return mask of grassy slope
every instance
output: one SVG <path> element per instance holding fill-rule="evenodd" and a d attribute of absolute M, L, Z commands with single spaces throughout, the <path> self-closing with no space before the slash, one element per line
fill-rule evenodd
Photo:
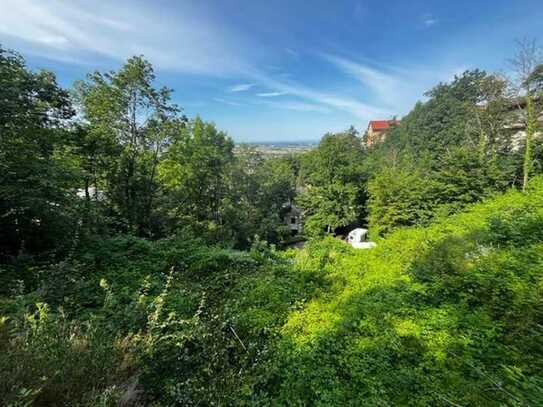
<path fill-rule="evenodd" d="M 439 221 L 431 227 L 399 230 L 380 242 L 377 249 L 370 251 L 356 251 L 332 240 L 316 243 L 296 256 L 300 268 L 319 268 L 325 271 L 330 283 L 329 289 L 309 302 L 304 308 L 291 314 L 282 330 L 283 338 L 275 383 L 279 383 L 273 396 L 290 403 L 374 405 L 404 404 L 460 405 L 517 404 L 543 402 L 543 332 L 540 324 L 543 319 L 543 179 L 535 179 L 529 196 L 514 191 L 472 207 L 460 215 Z"/>

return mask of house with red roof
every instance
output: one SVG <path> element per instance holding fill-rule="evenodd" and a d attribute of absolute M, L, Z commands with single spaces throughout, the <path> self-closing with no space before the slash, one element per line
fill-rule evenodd
<path fill-rule="evenodd" d="M 398 125 L 401 121 L 393 119 L 394 120 L 373 120 L 369 122 L 368 127 L 366 131 L 365 137 L 366 145 L 369 147 L 383 141 L 386 133 L 392 126 Z"/>

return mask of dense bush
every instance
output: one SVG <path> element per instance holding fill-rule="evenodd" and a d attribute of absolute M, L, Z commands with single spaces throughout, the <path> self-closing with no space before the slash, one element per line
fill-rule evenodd
<path fill-rule="evenodd" d="M 51 405 L 80 404 L 92 406 L 99 402 L 113 402 L 121 393 L 121 385 L 129 376 L 131 369 L 130 362 L 126 355 L 130 354 L 130 341 L 107 331 L 91 320 L 81 323 L 69 320 L 61 313 L 53 313 L 45 303 L 38 303 L 34 312 L 25 313 L 19 317 L 3 318 L 0 322 L 0 368 L 2 375 L 0 382 L 0 391 L 3 403 L 16 406 L 33 405 Z"/>
<path fill-rule="evenodd" d="M 318 285 L 318 276 L 294 271 L 290 258 L 261 244 L 248 253 L 206 246 L 199 240 L 181 236 L 154 242 L 128 236 L 120 236 L 91 244 L 68 260 L 26 270 L 38 282 L 34 289 L 22 287 L 19 293 L 1 302 L 2 326 L 2 378 L 0 382 L 4 401 L 15 403 L 31 402 L 46 404 L 91 404 L 98 399 L 113 403 L 126 396 L 135 378 L 139 378 L 138 392 L 144 389 L 147 401 L 160 400 L 167 404 L 196 404 L 204 400 L 229 404 L 239 399 L 249 399 L 262 368 L 260 361 L 269 357 L 271 341 L 278 337 L 278 331 L 292 307 L 298 306 Z M 89 373 L 94 379 L 85 381 Z"/>

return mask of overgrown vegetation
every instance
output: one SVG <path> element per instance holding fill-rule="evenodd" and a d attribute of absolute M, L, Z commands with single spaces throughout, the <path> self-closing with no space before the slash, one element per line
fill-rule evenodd
<path fill-rule="evenodd" d="M 478 70 L 466 72 L 449 83 L 437 85 L 377 146 L 367 150 L 355 129 L 324 136 L 317 148 L 301 156 L 267 159 L 245 146 L 235 154 L 230 137 L 200 118 L 188 119 L 170 99 L 171 90 L 155 88 L 153 67 L 142 57 L 133 57 L 118 72 L 92 74 L 69 93 L 58 86 L 52 73 L 29 71 L 18 54 L 0 49 L 0 397 L 2 405 L 259 405 L 540 405 L 543 399 L 543 185 L 538 117 L 541 113 L 541 66 L 536 64 L 529 76 L 530 109 L 519 110 L 503 79 Z M 292 202 L 303 208 L 308 242 L 303 249 L 278 250 L 290 233 L 283 220 Z M 368 251 L 353 249 L 332 234 L 368 222 L 378 247 Z M 516 140 L 510 124 L 520 121 L 531 127 L 523 145 Z"/>
<path fill-rule="evenodd" d="M 126 395 L 131 383 L 137 379 L 140 402 L 154 400 L 169 404 L 383 404 L 447 404 L 446 399 L 459 405 L 530 404 L 542 398 L 541 332 L 543 271 L 543 179 L 533 180 L 528 195 L 513 191 L 425 228 L 402 229 L 387 236 L 373 252 L 359 252 L 333 238 L 313 242 L 301 251 L 277 252 L 259 246 L 246 253 L 204 246 L 201 241 L 177 238 L 152 242 L 124 236 L 97 243 L 69 261 L 42 270 L 37 290 L 5 300 L 1 308 L 10 315 L 2 321 L 2 392 L 9 402 L 61 403 L 65 401 L 93 404 L 101 400 L 115 401 Z M 54 277 L 54 290 L 47 286 Z"/>

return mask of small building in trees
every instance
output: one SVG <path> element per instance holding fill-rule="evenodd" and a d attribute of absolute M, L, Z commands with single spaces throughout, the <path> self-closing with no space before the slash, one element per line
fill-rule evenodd
<path fill-rule="evenodd" d="M 401 121 L 394 119 L 390 120 L 373 120 L 369 122 L 368 127 L 365 134 L 365 142 L 368 147 L 372 146 L 383 141 L 385 137 L 387 131 L 393 126 L 398 125 Z"/>
<path fill-rule="evenodd" d="M 526 111 L 527 101 L 525 96 L 510 99 L 510 104 L 506 108 L 507 112 L 509 113 L 508 122 L 503 128 L 511 132 L 511 147 L 513 151 L 518 151 L 522 149 L 525 144 L 527 127 L 526 116 Z M 533 98 L 533 100 L 536 118 L 536 131 L 533 137 L 540 139 L 543 135 L 543 97 L 537 96 Z"/>
<path fill-rule="evenodd" d="M 302 233 L 303 231 L 302 213 L 301 209 L 296 206 L 292 203 L 285 204 L 285 209 L 284 222 L 287 227 L 292 235 L 297 235 Z"/>

